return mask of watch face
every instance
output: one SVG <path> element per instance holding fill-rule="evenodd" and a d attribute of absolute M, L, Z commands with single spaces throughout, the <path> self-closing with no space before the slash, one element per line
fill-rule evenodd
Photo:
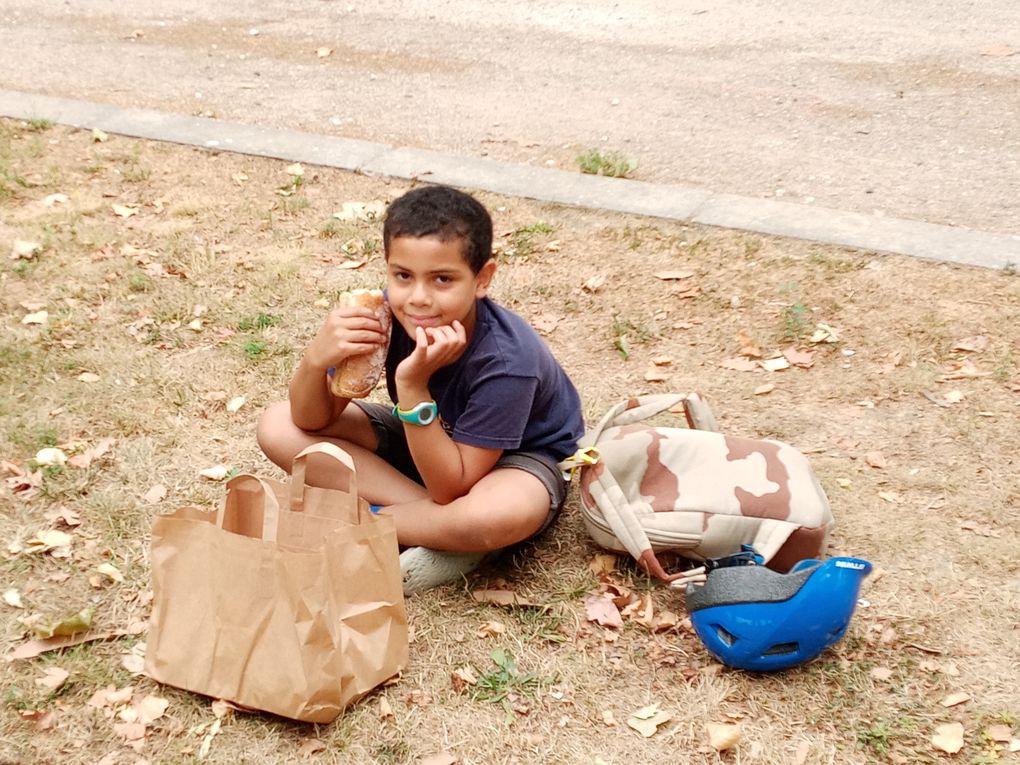
<path fill-rule="evenodd" d="M 429 402 L 425 402 L 416 406 L 413 411 L 416 413 L 418 423 L 422 425 L 428 425 L 437 417 L 437 407 L 435 403 Z"/>

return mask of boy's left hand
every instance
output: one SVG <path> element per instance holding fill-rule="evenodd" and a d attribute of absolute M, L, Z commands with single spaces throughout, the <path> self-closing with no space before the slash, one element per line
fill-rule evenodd
<path fill-rule="evenodd" d="M 456 320 L 450 325 L 425 328 L 417 327 L 415 334 L 416 346 L 409 356 L 402 361 L 395 370 L 394 379 L 398 389 L 402 387 L 416 388 L 425 387 L 435 371 L 457 360 L 463 352 L 467 344 L 466 332 L 461 322 Z"/>

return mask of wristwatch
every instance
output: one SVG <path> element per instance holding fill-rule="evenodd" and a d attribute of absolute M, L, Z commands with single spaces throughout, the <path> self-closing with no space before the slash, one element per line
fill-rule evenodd
<path fill-rule="evenodd" d="M 438 409 L 435 401 L 427 401 L 418 404 L 409 410 L 400 409 L 399 406 L 394 406 L 393 413 L 403 422 L 415 425 L 426 426 L 436 419 L 438 413 Z"/>

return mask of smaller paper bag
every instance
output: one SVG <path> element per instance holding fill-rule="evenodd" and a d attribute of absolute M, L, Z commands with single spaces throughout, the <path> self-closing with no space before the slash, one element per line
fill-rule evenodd
<path fill-rule="evenodd" d="M 150 550 L 154 600 L 146 653 L 146 672 L 157 681 L 294 719 L 319 723 L 330 722 L 347 706 L 401 670 L 408 660 L 408 632 L 402 592 L 395 525 L 391 516 L 373 513 L 358 497 L 354 463 L 345 452 L 325 441 L 305 449 L 296 459 L 290 485 L 250 475 L 238 475 L 227 484 L 227 497 L 216 514 L 190 506 L 155 519 Z M 305 464 L 310 454 L 328 454 L 350 478 L 347 492 L 305 485 Z"/>

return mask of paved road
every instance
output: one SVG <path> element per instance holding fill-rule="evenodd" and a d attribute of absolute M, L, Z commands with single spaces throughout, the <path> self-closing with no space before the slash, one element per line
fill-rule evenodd
<path fill-rule="evenodd" d="M 637 179 L 1015 234 L 1020 233 L 1020 4 L 1013 0 L 865 0 L 841 5 L 812 0 L 520 0 L 514 3 L 484 3 L 477 0 L 263 0 L 255 4 L 236 0 L 139 0 L 117 4 L 104 0 L 0 0 L 0 88 L 181 112 L 536 165 L 573 168 L 576 155 L 591 147 L 618 150 L 638 161 Z"/>

